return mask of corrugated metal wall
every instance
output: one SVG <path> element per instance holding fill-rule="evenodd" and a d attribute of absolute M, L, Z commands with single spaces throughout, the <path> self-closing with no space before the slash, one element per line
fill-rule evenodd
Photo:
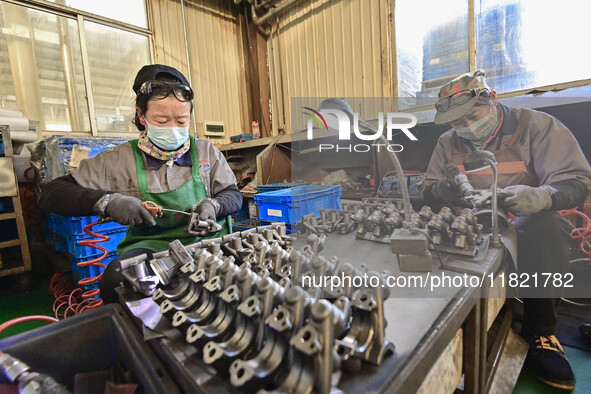
<path fill-rule="evenodd" d="M 238 9 L 230 2 L 221 2 L 213 0 L 184 0 L 185 10 L 191 84 L 195 92 L 195 111 L 198 136 L 203 137 L 203 121 L 224 122 L 226 137 L 211 139 L 213 143 L 230 143 L 229 136 L 249 132 L 247 99 L 244 63 Z M 189 79 L 186 57 L 187 51 L 183 27 L 182 9 L 180 0 L 150 0 L 151 24 L 154 34 L 155 61 L 180 68 Z"/>
<path fill-rule="evenodd" d="M 384 0 L 375 1 L 361 0 L 301 0 L 280 14 L 278 27 L 276 19 L 272 19 L 272 31 L 268 39 L 268 50 L 273 113 L 273 129 L 276 133 L 277 125 L 284 124 L 291 132 L 290 99 L 296 97 L 393 97 L 391 22 L 391 2 Z"/>

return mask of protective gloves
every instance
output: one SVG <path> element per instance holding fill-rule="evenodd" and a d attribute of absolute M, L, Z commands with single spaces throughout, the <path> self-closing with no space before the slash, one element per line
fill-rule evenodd
<path fill-rule="evenodd" d="M 540 211 L 550 209 L 552 205 L 552 195 L 556 190 L 549 185 L 545 185 L 538 187 L 532 187 L 524 185 L 512 185 L 514 186 L 509 186 L 499 191 L 498 198 L 504 200 L 500 203 L 508 209 L 508 211 L 518 216 L 526 216 L 531 215 Z"/>
<path fill-rule="evenodd" d="M 453 186 L 447 178 L 444 178 L 433 184 L 431 188 L 431 192 L 436 199 L 447 201 L 458 201 L 462 199 L 462 194 L 457 188 Z"/>
<path fill-rule="evenodd" d="M 216 214 L 219 209 L 219 203 L 213 199 L 209 198 L 206 198 L 193 205 L 192 212 L 198 213 L 200 220 L 212 219 L 213 221 L 217 221 Z"/>
<path fill-rule="evenodd" d="M 137 225 L 145 222 L 151 226 L 155 226 L 156 222 L 150 213 L 142 205 L 142 201 L 135 197 L 123 195 L 118 193 L 115 193 L 110 195 L 109 201 L 105 209 L 106 216 L 123 225 Z"/>

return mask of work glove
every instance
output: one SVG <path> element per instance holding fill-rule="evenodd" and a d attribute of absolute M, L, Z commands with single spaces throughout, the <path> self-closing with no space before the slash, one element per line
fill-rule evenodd
<path fill-rule="evenodd" d="M 458 201 L 462 199 L 462 194 L 457 188 L 453 186 L 447 178 L 445 178 L 440 180 L 433 184 L 431 188 L 431 192 L 435 198 L 445 201 Z"/>
<path fill-rule="evenodd" d="M 550 209 L 552 205 L 552 195 L 556 190 L 550 186 L 546 185 L 538 187 L 532 187 L 524 185 L 513 185 L 500 190 L 497 197 L 501 200 L 501 204 L 510 212 L 518 216 L 527 216 L 545 210 Z"/>
<path fill-rule="evenodd" d="M 105 209 L 106 216 L 123 225 L 136 225 L 144 222 L 151 226 L 155 226 L 157 224 L 149 211 L 142 206 L 142 201 L 135 197 L 123 195 L 118 193 L 113 193 L 110 197 L 109 201 Z"/>
<path fill-rule="evenodd" d="M 198 213 L 200 220 L 212 219 L 213 221 L 217 221 L 216 214 L 219 208 L 219 204 L 215 200 L 210 198 L 206 198 L 193 205 L 192 212 Z"/>

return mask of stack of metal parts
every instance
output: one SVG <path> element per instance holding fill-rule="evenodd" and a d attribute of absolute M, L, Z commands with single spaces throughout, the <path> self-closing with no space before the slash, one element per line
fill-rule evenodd
<path fill-rule="evenodd" d="M 312 215 L 305 215 L 298 224 L 298 233 L 303 234 L 308 233 L 318 235 L 335 232 L 345 234 L 355 231 L 355 238 L 393 244 L 393 253 L 398 253 L 391 240 L 394 230 L 403 228 L 404 213 L 401 200 L 365 199 L 361 203 L 355 202 L 343 202 L 343 210 L 331 210 L 321 209 L 319 219 Z M 439 213 L 434 213 L 429 206 L 423 206 L 420 211 L 411 213 L 411 222 L 413 226 L 431 237 L 432 243 L 431 247 L 438 247 L 440 251 L 470 256 L 476 256 L 479 252 L 479 246 L 483 246 L 483 226 L 477 222 L 477 217 L 472 209 L 466 208 L 457 216 L 447 207 L 442 207 Z"/>
<path fill-rule="evenodd" d="M 385 338 L 384 300 L 389 294 L 387 286 L 353 287 L 355 277 L 377 277 L 364 283 L 384 284 L 384 277 L 376 272 L 361 271 L 335 257 L 328 259 L 320 255 L 326 241 L 326 235 L 310 234 L 304 247 L 300 251 L 292 247 L 293 239 L 286 235 L 285 225 L 278 223 L 200 242 L 186 247 L 177 241 L 171 243 L 168 250 L 155 254 L 149 263 L 161 282 L 152 295 L 162 314 L 185 338 L 186 346 L 195 346 L 199 351 L 204 363 L 214 367 L 220 375 L 227 376 L 234 387 L 249 392 L 331 393 L 339 391 L 332 386 L 333 374 L 342 369 L 350 373 L 359 370 L 362 360 L 379 366 L 386 355 L 394 353 L 394 345 Z M 147 272 L 145 255 L 122 262 L 123 272 Z M 331 275 L 350 278 L 344 287 L 332 288 L 330 282 L 323 279 Z M 132 282 L 141 291 L 141 277 Z"/>

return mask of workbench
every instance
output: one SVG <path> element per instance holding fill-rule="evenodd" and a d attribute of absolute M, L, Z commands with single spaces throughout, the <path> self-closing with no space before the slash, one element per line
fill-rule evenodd
<path fill-rule="evenodd" d="M 346 393 L 408 393 L 413 392 L 436 393 L 452 393 L 464 377 L 464 389 L 466 393 L 482 393 L 488 380 L 486 369 L 486 331 L 490 325 L 488 307 L 490 301 L 484 297 L 489 293 L 488 285 L 483 287 L 451 288 L 442 288 L 432 291 L 427 288 L 399 288 L 391 289 L 390 297 L 385 301 L 386 336 L 396 347 L 394 354 L 386 358 L 379 368 L 364 363 L 359 373 L 340 375 L 337 387 Z M 165 332 L 166 336 L 158 335 L 144 328 L 150 345 L 182 389 L 188 392 L 203 392 L 232 393 L 237 391 L 229 383 L 227 378 L 220 376 L 210 367 L 204 364 L 199 350 L 186 344 L 178 331 L 172 329 Z M 392 275 L 416 275 L 427 276 L 427 273 L 401 273 L 398 269 L 397 256 L 391 252 L 391 245 L 355 239 L 354 233 L 343 235 L 329 234 L 322 255 L 328 258 L 337 255 L 341 263 L 349 263 L 360 269 L 364 263 L 370 271 L 388 271 Z M 444 271 L 449 276 L 463 276 L 461 267 L 470 267 L 471 276 L 496 274 L 502 266 L 505 251 L 504 247 L 490 247 L 476 263 L 460 255 L 442 254 L 444 266 L 451 268 L 440 270 L 438 258 L 433 253 L 434 267 L 432 274 Z M 139 297 L 128 288 L 118 287 L 118 291 L 122 302 L 138 303 Z M 492 303 L 492 317 L 497 315 L 503 303 Z M 297 249 L 304 245 L 306 236 L 300 236 L 293 245 Z M 136 318 L 136 323 L 141 327 L 141 322 Z"/>

